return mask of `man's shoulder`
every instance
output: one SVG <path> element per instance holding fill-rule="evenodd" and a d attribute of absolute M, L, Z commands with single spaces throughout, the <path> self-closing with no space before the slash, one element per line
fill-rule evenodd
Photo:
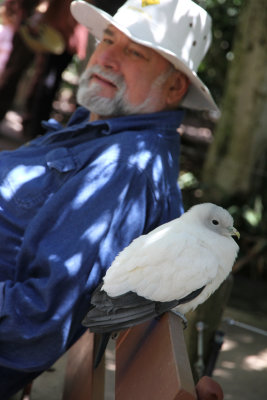
<path fill-rule="evenodd" d="M 177 110 L 170 111 L 164 111 L 147 114 L 131 115 L 120 117 L 108 119 L 106 121 L 110 132 L 125 132 L 123 131 L 136 132 L 138 135 L 138 132 L 150 132 L 154 131 L 163 133 L 170 133 L 174 134 L 181 123 L 184 115 L 183 111 Z"/>
<path fill-rule="evenodd" d="M 167 147 L 175 142 L 179 143 L 179 134 L 176 132 L 182 120 L 181 113 L 177 112 L 159 112 L 157 113 L 128 116 L 107 120 L 108 129 L 111 136 L 112 140 L 120 142 L 122 147 L 123 146 L 131 151 L 137 148 L 140 151 L 145 149 L 154 150 L 161 152 L 165 142 Z"/>

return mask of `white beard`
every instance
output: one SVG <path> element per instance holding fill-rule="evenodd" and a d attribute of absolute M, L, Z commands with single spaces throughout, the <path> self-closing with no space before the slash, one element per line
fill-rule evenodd
<path fill-rule="evenodd" d="M 81 76 L 77 93 L 77 99 L 78 103 L 96 114 L 105 117 L 112 117 L 146 113 L 149 108 L 155 101 L 154 97 L 150 92 L 144 102 L 138 105 L 134 105 L 130 104 L 126 96 L 126 84 L 122 76 L 109 72 L 103 71 L 101 67 L 97 65 L 95 65 L 86 69 Z M 109 98 L 99 95 L 102 86 L 96 82 L 90 82 L 91 77 L 95 73 L 112 82 L 117 88 L 116 94 L 113 98 Z M 163 86 L 173 69 L 173 66 L 171 68 L 159 75 L 154 82 L 151 88 Z"/>

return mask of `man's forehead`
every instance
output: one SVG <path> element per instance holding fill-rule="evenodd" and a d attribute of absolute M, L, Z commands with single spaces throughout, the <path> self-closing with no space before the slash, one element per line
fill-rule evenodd
<path fill-rule="evenodd" d="M 103 35 L 107 35 L 115 37 L 116 36 L 120 37 L 121 36 L 125 38 L 130 42 L 135 44 L 139 46 L 152 51 L 152 50 L 145 46 L 137 43 L 127 36 L 127 34 L 126 34 L 111 24 L 110 24 L 104 29 L 103 34 Z"/>
<path fill-rule="evenodd" d="M 145 51 L 149 54 L 154 55 L 163 59 L 167 62 L 170 63 L 164 57 L 153 49 L 149 47 L 134 41 L 130 38 L 123 32 L 111 24 L 110 24 L 104 29 L 103 34 L 103 35 L 107 35 L 112 37 L 119 36 L 117 37 L 121 36 L 125 37 L 129 42 L 139 47 Z"/>

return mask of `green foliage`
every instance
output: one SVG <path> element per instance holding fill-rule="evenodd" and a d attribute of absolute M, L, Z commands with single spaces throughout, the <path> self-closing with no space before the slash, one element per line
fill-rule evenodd
<path fill-rule="evenodd" d="M 221 100 L 224 90 L 227 71 L 229 64 L 234 59 L 233 48 L 233 44 L 238 17 L 242 6 L 246 0 L 204 0 L 200 3 L 212 17 L 213 25 L 213 41 L 210 49 L 205 59 L 200 66 L 199 71 L 199 76 L 209 88 L 216 102 L 220 105 Z"/>
<path fill-rule="evenodd" d="M 178 180 L 179 186 L 181 189 L 182 190 L 191 189 L 196 187 L 197 185 L 198 187 L 198 181 L 194 174 L 190 172 L 183 172 L 185 173 L 181 173 Z"/>
<path fill-rule="evenodd" d="M 243 227 L 241 228 L 251 234 L 258 233 L 259 235 L 261 228 L 261 224 L 263 216 L 263 208 L 262 199 L 259 194 L 255 199 L 251 199 L 249 203 L 243 204 L 242 206 L 238 205 L 233 205 L 229 207 L 229 211 L 237 220 L 238 218 L 239 224 Z"/>

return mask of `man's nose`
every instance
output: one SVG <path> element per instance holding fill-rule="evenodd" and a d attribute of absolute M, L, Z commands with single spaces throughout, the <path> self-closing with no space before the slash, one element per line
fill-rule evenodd
<path fill-rule="evenodd" d="M 118 45 L 114 44 L 112 44 L 105 49 L 99 54 L 98 61 L 104 68 L 112 70 L 116 72 L 119 71 L 122 58 L 123 54 L 123 50 Z"/>

